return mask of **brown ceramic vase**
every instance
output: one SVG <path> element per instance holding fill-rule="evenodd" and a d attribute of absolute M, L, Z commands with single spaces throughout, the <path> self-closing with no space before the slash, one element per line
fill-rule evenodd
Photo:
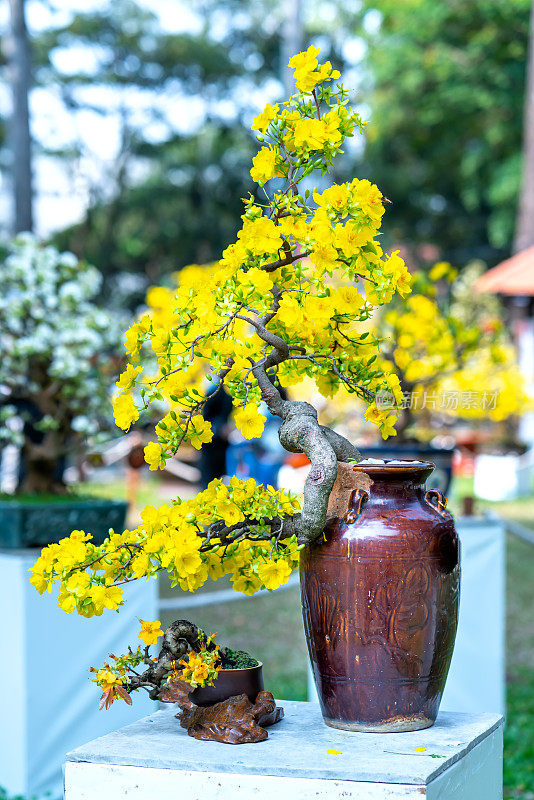
<path fill-rule="evenodd" d="M 452 655 L 456 631 L 459 597 L 459 544 L 452 517 L 445 509 L 446 501 L 436 489 L 425 492 L 424 483 L 435 465 L 427 463 L 391 466 L 387 464 L 354 466 L 354 471 L 366 473 L 371 480 L 369 490 L 353 490 L 346 515 L 328 520 L 324 540 L 302 551 L 300 568 L 304 627 L 324 720 L 331 727 L 354 731 L 389 732 L 417 730 L 431 726 L 436 718 Z"/>

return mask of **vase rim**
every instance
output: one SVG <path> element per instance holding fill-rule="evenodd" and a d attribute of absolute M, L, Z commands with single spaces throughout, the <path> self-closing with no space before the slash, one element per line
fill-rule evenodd
<path fill-rule="evenodd" d="M 435 468 L 434 462 L 406 459 L 382 459 L 383 463 L 365 463 L 365 460 L 353 465 L 353 470 L 357 472 L 362 472 L 367 474 L 371 477 L 380 478 L 413 478 L 418 479 L 422 482 L 426 479 Z"/>

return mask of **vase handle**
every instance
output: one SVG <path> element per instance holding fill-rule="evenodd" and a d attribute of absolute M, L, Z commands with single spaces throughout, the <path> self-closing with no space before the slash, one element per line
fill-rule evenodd
<path fill-rule="evenodd" d="M 363 511 L 363 504 L 369 500 L 369 493 L 363 489 L 359 488 L 352 491 L 349 502 L 349 509 L 342 519 L 347 524 L 351 524 L 355 522 Z"/>
<path fill-rule="evenodd" d="M 425 494 L 425 500 L 427 504 L 441 516 L 444 518 L 447 504 L 447 499 L 440 490 L 436 489 L 429 489 Z"/>

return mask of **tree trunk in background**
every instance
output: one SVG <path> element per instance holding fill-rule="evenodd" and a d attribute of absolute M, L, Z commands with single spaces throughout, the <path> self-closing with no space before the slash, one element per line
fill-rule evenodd
<path fill-rule="evenodd" d="M 15 233 L 22 231 L 29 231 L 33 229 L 32 197 L 31 142 L 30 133 L 28 96 L 31 83 L 31 56 L 30 45 L 25 18 L 25 0 L 9 0 L 10 9 L 9 71 L 12 96 L 12 112 L 9 131 L 9 139 L 11 155 L 11 171 L 13 188 L 14 208 L 13 228 Z"/>
<path fill-rule="evenodd" d="M 41 442 L 33 442 L 27 437 L 21 452 L 24 470 L 22 479 L 17 487 L 17 492 L 32 494 L 44 493 L 49 494 L 64 494 L 67 489 L 62 476 L 64 465 L 64 454 L 66 450 L 64 438 L 59 431 L 48 431 L 44 436 Z"/>
<path fill-rule="evenodd" d="M 282 32 L 281 59 L 281 75 L 284 86 L 285 97 L 288 97 L 295 90 L 293 78 L 293 70 L 288 67 L 288 61 L 293 55 L 302 51 L 303 47 L 302 6 L 302 0 L 286 0 L 284 5 L 285 15 Z"/>
<path fill-rule="evenodd" d="M 531 13 L 531 21 L 527 73 L 524 120 L 524 131 L 522 181 L 517 217 L 514 245 L 514 252 L 519 252 L 534 245 L 534 1 Z"/>

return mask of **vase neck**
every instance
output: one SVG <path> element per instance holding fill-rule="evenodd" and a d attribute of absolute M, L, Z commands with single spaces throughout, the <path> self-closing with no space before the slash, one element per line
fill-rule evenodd
<path fill-rule="evenodd" d="M 397 505 L 401 503 L 416 501 L 417 498 L 421 499 L 424 493 L 424 489 L 420 482 L 416 483 L 408 479 L 393 482 L 389 481 L 375 480 L 371 485 L 369 491 L 369 503 L 377 505 Z"/>
<path fill-rule="evenodd" d="M 397 491 L 405 492 L 422 486 L 434 469 L 435 465 L 431 462 L 411 461 L 385 461 L 381 463 L 373 463 L 361 462 L 353 467 L 356 473 L 362 472 L 369 476 L 373 483 L 373 493 L 380 494 L 390 494 Z"/>

